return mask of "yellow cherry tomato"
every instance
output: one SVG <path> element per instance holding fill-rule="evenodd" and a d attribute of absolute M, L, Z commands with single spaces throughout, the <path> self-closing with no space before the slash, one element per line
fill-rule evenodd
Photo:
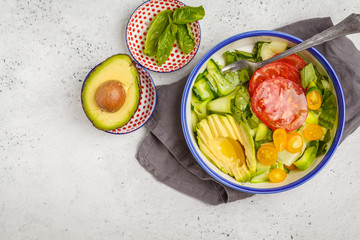
<path fill-rule="evenodd" d="M 274 146 L 267 144 L 268 145 L 263 145 L 258 149 L 257 154 L 257 158 L 260 163 L 264 165 L 272 165 L 276 162 L 278 157 L 278 153 Z"/>
<path fill-rule="evenodd" d="M 323 134 L 323 128 L 316 124 L 309 124 L 311 125 L 307 125 L 304 130 L 304 137 L 309 140 L 317 140 L 321 138 Z"/>
<path fill-rule="evenodd" d="M 314 110 L 319 110 L 322 104 L 321 93 L 319 91 L 313 90 L 315 91 L 311 91 L 305 95 L 307 96 L 306 97 L 309 109 Z"/>
<path fill-rule="evenodd" d="M 301 135 L 297 132 L 290 132 L 289 134 L 288 132 L 287 139 L 288 139 L 287 142 L 286 150 L 291 153 L 296 153 L 301 151 L 302 149 L 303 143 L 303 139 Z"/>
<path fill-rule="evenodd" d="M 281 169 L 277 168 L 276 168 L 272 170 L 271 171 L 269 174 L 269 180 L 274 183 L 278 183 L 282 182 L 286 179 L 287 175 L 285 171 Z"/>
<path fill-rule="evenodd" d="M 278 152 L 285 150 L 287 141 L 287 133 L 284 129 L 278 128 L 280 129 L 276 129 L 273 133 L 273 140 L 274 146 Z"/>

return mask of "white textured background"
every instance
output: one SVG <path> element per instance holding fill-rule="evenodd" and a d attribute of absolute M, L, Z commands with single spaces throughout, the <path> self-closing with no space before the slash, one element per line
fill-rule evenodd
<path fill-rule="evenodd" d="M 30 1 L 0 0 L 0 240 L 15 239 L 77 239 L 294 239 L 360 239 L 360 147 L 360 128 L 344 142 L 322 172 L 305 184 L 291 191 L 270 195 L 258 195 L 246 200 L 218 206 L 210 206 L 180 193 L 158 182 L 138 164 L 135 155 L 138 145 L 147 132 L 145 127 L 129 135 L 115 136 L 96 130 L 84 115 L 80 102 L 80 91 L 83 80 L 91 68 L 108 57 L 119 52 L 128 53 L 124 38 L 126 23 L 133 10 L 143 2 L 139 0 L 88 1 L 83 0 L 69 1 L 34 0 Z M 170 74 L 151 73 L 157 85 L 174 82 L 187 75 L 203 55 L 218 42 L 238 33 L 259 29 L 272 29 L 302 19 L 331 16 L 335 24 L 352 12 L 360 13 L 360 0 L 315 1 L 311 0 L 287 1 L 184 0 L 185 4 L 193 6 L 204 5 L 207 16 L 201 21 L 202 39 L 200 49 L 192 62 L 185 68 Z M 360 34 L 350 36 L 359 50 L 360 46 Z"/>

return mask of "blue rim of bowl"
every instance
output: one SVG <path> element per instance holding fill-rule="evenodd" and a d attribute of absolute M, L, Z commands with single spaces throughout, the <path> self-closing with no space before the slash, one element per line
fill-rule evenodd
<path fill-rule="evenodd" d="M 250 188 L 252 187 L 238 185 L 233 183 L 214 172 L 204 161 L 200 156 L 191 140 L 186 116 L 186 104 L 188 96 L 191 91 L 190 87 L 195 78 L 196 75 L 201 67 L 212 55 L 225 46 L 235 41 L 245 38 L 263 36 L 269 36 L 282 38 L 294 43 L 297 44 L 303 41 L 301 39 L 289 34 L 276 31 L 260 30 L 258 31 L 252 31 L 239 34 L 231 37 L 221 42 L 214 47 L 203 56 L 192 71 L 188 79 L 183 92 L 181 107 L 181 119 L 183 132 L 188 146 L 191 152 L 197 161 L 207 173 L 209 173 L 214 179 L 227 186 L 240 191 L 258 194 L 265 194 L 276 193 L 290 190 L 303 184 L 316 175 L 328 162 L 334 153 L 341 140 L 345 121 L 345 105 L 343 92 L 338 78 L 333 68 L 321 53 L 314 48 L 307 49 L 322 65 L 330 77 L 333 83 L 337 98 L 338 110 L 338 126 L 331 146 L 319 164 L 314 169 L 304 176 L 297 180 L 289 184 L 283 186 L 272 188 Z"/>
<path fill-rule="evenodd" d="M 152 77 L 151 76 L 145 68 L 136 61 L 134 61 L 135 64 L 144 70 L 144 71 L 150 78 L 152 85 L 152 86 L 154 89 L 154 95 L 155 99 L 153 108 L 149 116 L 145 122 L 135 129 L 134 130 L 122 133 L 114 133 L 110 131 L 107 131 L 99 129 L 95 127 L 97 129 L 110 134 L 117 135 L 123 135 L 131 133 L 139 129 L 145 124 L 147 123 L 147 122 L 151 117 L 155 109 L 157 102 L 157 93 L 155 84 Z M 80 97 L 81 103 L 82 108 L 86 116 L 89 120 L 91 123 L 91 121 L 87 114 L 86 113 L 84 108 L 83 105 L 82 95 L 83 89 L 88 78 L 91 73 L 100 65 L 104 62 L 104 61 L 92 68 L 92 69 L 86 76 L 84 81 L 82 85 Z M 141 83 L 141 78 L 140 81 Z M 130 117 L 130 119 L 129 122 L 131 119 Z"/>
<path fill-rule="evenodd" d="M 177 69 L 165 72 L 153 70 L 146 67 L 139 63 L 135 56 L 132 53 L 129 47 L 128 41 L 127 40 L 127 36 L 128 26 L 131 19 L 137 10 L 141 7 L 148 2 L 153 1 L 155 0 L 149 0 L 147 1 L 146 1 L 137 7 L 130 16 L 126 25 L 125 37 L 125 41 L 129 52 L 133 59 L 142 67 L 148 70 L 153 72 L 164 73 L 169 73 L 177 71 L 185 67 L 186 66 L 193 60 L 199 49 L 201 44 L 201 29 L 199 21 L 196 21 L 199 28 L 200 37 L 199 44 L 199 45 L 191 59 L 186 64 L 181 67 Z M 188 6 L 182 2 L 178 0 L 173 0 L 185 5 L 183 6 Z"/>

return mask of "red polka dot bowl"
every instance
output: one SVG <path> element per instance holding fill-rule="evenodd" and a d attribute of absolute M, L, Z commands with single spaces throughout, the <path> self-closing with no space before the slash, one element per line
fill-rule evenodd
<path fill-rule="evenodd" d="M 133 58 L 142 66 L 149 70 L 156 72 L 165 73 L 175 71 L 180 69 L 187 65 L 194 57 L 200 45 L 200 26 L 198 21 L 190 23 L 190 24 L 195 41 L 195 45 L 194 50 L 187 54 L 183 54 L 176 42 L 176 40 L 169 59 L 165 63 L 160 66 L 157 65 L 155 58 L 147 56 L 144 53 L 145 42 L 147 31 L 152 19 L 160 12 L 167 9 L 172 10 L 185 6 L 187 6 L 181 2 L 176 0 L 150 0 L 139 6 L 133 13 L 128 21 L 125 34 L 127 46 Z"/>
<path fill-rule="evenodd" d="M 156 89 L 155 84 L 152 78 L 145 68 L 138 63 L 134 61 L 136 67 L 140 78 L 141 91 L 139 103 L 136 111 L 128 123 L 121 127 L 116 129 L 110 130 L 105 132 L 113 134 L 125 134 L 130 133 L 142 127 L 148 120 L 152 115 L 154 111 L 156 103 Z M 84 79 L 87 79 L 89 75 L 97 66 L 93 70 L 89 72 L 88 76 Z M 83 83 L 82 90 L 83 90 L 86 80 Z"/>

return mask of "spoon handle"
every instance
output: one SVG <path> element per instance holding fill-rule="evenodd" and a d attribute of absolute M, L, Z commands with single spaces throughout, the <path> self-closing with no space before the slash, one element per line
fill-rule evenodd
<path fill-rule="evenodd" d="M 353 13 L 343 20 L 337 24 L 327 29 L 322 32 L 317 34 L 312 37 L 293 47 L 271 58 L 266 60 L 259 63 L 259 68 L 265 65 L 285 57 L 298 52 L 334 39 L 346 35 L 360 32 L 360 14 L 355 14 Z"/>

